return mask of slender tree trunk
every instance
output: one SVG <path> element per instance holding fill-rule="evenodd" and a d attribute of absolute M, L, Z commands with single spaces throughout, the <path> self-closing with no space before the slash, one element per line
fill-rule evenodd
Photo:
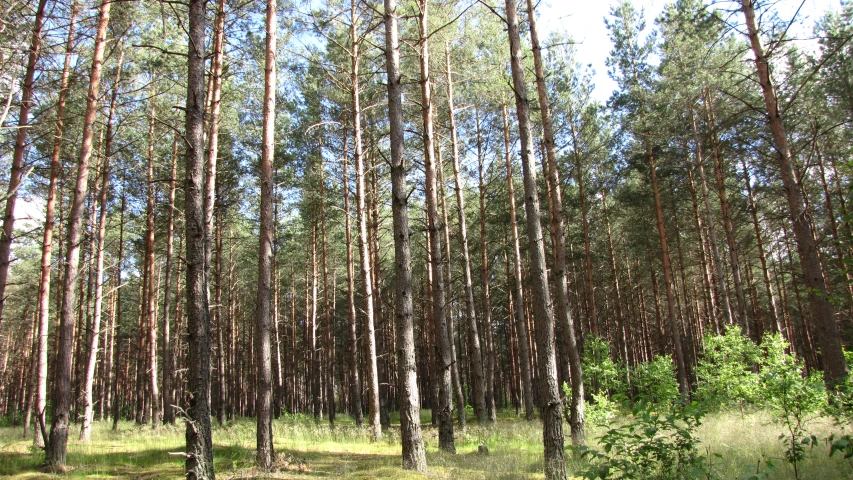
<path fill-rule="evenodd" d="M 436 377 L 439 383 L 439 449 L 455 454 L 452 413 L 452 397 L 453 391 L 451 374 L 452 360 L 445 311 L 445 290 L 441 248 L 441 239 L 439 232 L 441 221 L 438 210 L 436 164 L 432 115 L 433 111 L 429 70 L 428 15 L 428 0 L 419 0 L 420 58 L 421 111 L 424 130 L 423 137 L 425 157 L 424 161 L 427 216 L 427 228 L 430 241 L 429 260 L 432 265 L 432 298 L 437 354 L 436 363 L 437 373 Z"/>
<path fill-rule="evenodd" d="M 36 400 L 37 423 L 47 425 L 46 417 L 48 368 L 48 338 L 50 318 L 49 306 L 50 302 L 50 283 L 55 212 L 57 182 L 62 170 L 60 158 L 64 128 L 64 116 L 68 91 L 76 22 L 78 13 L 77 2 L 73 3 L 66 45 L 64 63 L 60 85 L 56 116 L 56 127 L 52 147 L 50 181 L 47 194 L 38 295 L 39 316 L 38 369 L 38 382 Z M 35 445 L 43 447 L 44 441 L 41 430 L 37 429 L 35 436 Z"/>
<path fill-rule="evenodd" d="M 171 379 L 174 366 L 171 355 L 171 334 L 170 319 L 172 264 L 173 258 L 175 205 L 178 147 L 178 135 L 176 134 L 173 142 L 171 170 L 169 184 L 169 209 L 166 238 L 167 242 L 164 294 L 163 321 L 163 347 L 162 351 L 163 369 L 162 389 L 163 399 L 163 424 L 175 424 L 174 411 L 172 407 L 173 400 Z"/>
<path fill-rule="evenodd" d="M 390 128 L 393 228 L 395 251 L 395 311 L 397 342 L 397 361 L 400 398 L 400 413 L 403 468 L 420 472 L 426 472 L 425 449 L 420 424 L 420 408 L 414 342 L 411 256 L 407 206 L 409 192 L 406 181 L 406 166 L 404 162 L 404 141 L 400 55 L 398 39 L 398 17 L 396 0 L 384 0 L 385 48 Z"/>
<path fill-rule="evenodd" d="M 204 153 L 203 122 L 205 94 L 204 89 L 205 1 L 200 0 L 190 0 L 189 9 L 188 75 L 186 109 L 186 177 L 184 191 L 186 201 L 185 212 L 186 234 L 186 295 L 188 324 L 187 341 L 189 348 L 187 360 L 189 400 L 186 423 L 186 440 L 187 444 L 186 475 L 189 480 L 214 479 L 210 407 L 210 319 L 205 272 L 205 235 L 206 226 L 204 206 Z"/>
<path fill-rule="evenodd" d="M 445 44 L 448 109 L 452 149 L 454 180 L 463 264 L 463 269 L 465 284 L 465 293 L 466 315 L 468 322 L 468 341 L 472 380 L 471 379 L 473 407 L 479 423 L 483 426 L 488 420 L 488 410 L 486 402 L 486 381 L 483 366 L 483 361 L 473 289 L 473 284 L 465 208 L 463 187 L 460 176 L 461 166 L 456 127 L 452 74 L 449 46 Z M 464 412 L 464 403 L 460 407 L 460 412 Z"/>
<path fill-rule="evenodd" d="M 146 238 L 145 245 L 146 259 L 145 263 L 148 270 L 147 284 L 147 294 L 145 302 L 145 313 L 143 317 L 148 331 L 148 378 L 149 382 L 152 426 L 155 431 L 159 430 L 160 413 L 159 383 L 157 377 L 156 353 L 157 349 L 157 325 L 155 308 L 157 304 L 157 292 L 154 271 L 155 267 L 154 208 L 155 197 L 154 178 L 154 133 L 155 107 L 152 101 L 149 128 L 149 146 L 146 219 Z"/>
<path fill-rule="evenodd" d="M 695 152 L 696 164 L 701 184 L 707 225 L 710 245 L 713 259 L 715 279 L 719 293 L 719 306 L 723 313 L 726 325 L 734 325 L 734 319 L 731 307 L 726 280 L 718 247 L 718 242 L 711 207 L 709 190 L 706 176 L 704 168 L 704 163 L 701 146 L 696 125 L 693 108 L 690 108 L 695 146 Z"/>
<path fill-rule="evenodd" d="M 204 201 L 205 241 L 205 259 L 204 270 L 207 284 L 206 288 L 210 289 L 211 279 L 210 271 L 212 260 L 216 190 L 216 183 L 218 152 L 219 121 L 221 106 L 221 94 L 224 51 L 225 17 L 226 0 L 218 0 L 216 6 L 210 78 L 210 88 L 204 100 L 210 104 L 205 106 L 205 113 L 209 113 L 207 137 L 209 150 L 206 160 Z M 215 318 L 220 307 L 215 306 L 212 314 Z M 213 324 L 218 325 L 216 320 Z"/>
<path fill-rule="evenodd" d="M 516 213 L 509 131 L 509 124 L 506 106 L 504 104 L 503 112 L 504 148 L 508 191 L 507 196 L 509 206 L 510 222 L 510 229 L 512 236 L 513 260 L 513 294 L 515 326 L 518 343 L 522 385 L 522 393 L 526 420 L 534 420 L 534 411 L 532 387 L 532 378 L 527 326 L 524 313 L 524 301 L 520 245 Z"/>
<path fill-rule="evenodd" d="M 96 252 L 92 252 L 96 257 L 96 266 L 94 274 L 95 289 L 94 314 L 88 341 L 88 355 L 84 383 L 84 412 L 81 427 L 80 438 L 85 444 L 89 442 L 94 414 L 93 405 L 93 384 L 97 359 L 101 320 L 103 296 L 103 277 L 107 212 L 107 203 L 110 178 L 110 158 L 112 154 L 112 122 L 115 112 L 116 102 L 123 60 L 124 51 L 122 49 L 119 54 L 116 73 L 113 84 L 107 123 L 106 142 L 104 158 L 102 166 L 99 199 L 100 212 L 97 230 Z"/>
<path fill-rule="evenodd" d="M 352 50 L 351 86 L 354 142 L 355 171 L 356 179 L 356 213 L 358 225 L 358 237 L 360 260 L 360 275 L 363 286 L 363 296 L 365 304 L 365 332 L 367 357 L 367 382 L 369 394 L 369 414 L 372 437 L 374 441 L 380 440 L 382 436 L 379 407 L 379 384 L 376 353 L 375 320 L 375 314 L 372 276 L 367 229 L 367 213 L 365 205 L 366 190 L 365 185 L 365 172 L 362 145 L 361 113 L 359 83 L 359 66 L 360 56 L 358 52 L 359 43 L 353 43 Z"/>
<path fill-rule="evenodd" d="M 545 464 L 545 475 L 547 479 L 566 479 L 561 400 L 559 391 L 555 353 L 554 319 L 548 282 L 542 231 L 540 221 L 540 212 L 533 153 L 528 100 L 521 55 L 521 46 L 515 0 L 507 0 L 505 4 L 510 49 L 512 74 L 521 143 L 521 150 L 527 230 L 532 281 L 535 293 L 534 310 L 536 322 L 540 393 L 542 404 L 543 437 Z"/>
<path fill-rule="evenodd" d="M 561 189 L 557 164 L 555 144 L 545 80 L 545 76 L 536 24 L 534 5 L 532 0 L 527 0 L 527 7 L 538 97 L 544 132 L 544 142 L 547 160 L 547 178 L 553 200 L 549 208 L 551 232 L 554 255 L 554 264 L 552 272 L 555 278 L 557 309 L 560 323 L 565 336 L 564 341 L 568 356 L 572 391 L 570 423 L 573 445 L 584 444 L 584 400 L 585 396 L 581 360 L 575 336 L 575 328 L 569 305 L 566 277 L 565 240 L 565 230 Z M 582 224 L 584 237 L 586 290 L 589 320 L 593 333 L 598 335 L 598 322 L 596 314 L 592 274 L 590 243 L 587 215 L 587 209 L 579 151 L 576 147 L 574 151 L 581 204 Z M 573 138 L 576 138 L 576 126 L 572 122 L 571 129 Z"/>
<path fill-rule="evenodd" d="M 21 106 L 19 115 L 8 188 L 4 197 L 6 205 L 3 219 L 2 232 L 0 232 L 0 325 L 2 325 L 2 316 L 6 298 L 5 293 L 10 262 L 11 246 L 13 238 L 15 208 L 18 190 L 24 178 L 23 164 L 29 128 L 29 115 L 32 105 L 33 88 L 37 63 L 40 56 L 41 44 L 41 37 L 47 0 L 39 0 L 36 11 L 22 91 Z"/>
<path fill-rule="evenodd" d="M 111 2 L 103 1 L 100 8 L 84 121 L 82 144 L 78 161 L 77 181 L 68 221 L 67 260 L 62 288 L 63 292 L 60 313 L 59 346 L 55 374 L 55 386 L 53 394 L 53 417 L 50 436 L 46 451 L 46 464 L 52 468 L 63 469 L 66 461 L 67 442 L 71 413 L 71 388 L 72 358 L 75 323 L 76 286 L 79 273 L 79 263 L 84 201 L 87 193 L 89 160 L 91 156 L 98 99 Z"/>
<path fill-rule="evenodd" d="M 675 312 L 675 293 L 673 289 L 672 271 L 661 199 L 654 156 L 648 139 L 646 139 L 646 155 L 649 165 L 654 199 L 657 222 L 657 227 L 661 251 L 661 256 L 664 279 L 664 289 L 666 300 L 667 326 L 672 334 L 674 359 L 676 363 L 679 392 L 683 398 L 688 398 L 689 392 L 687 369 L 682 346 L 681 331 L 681 323 Z"/>
<path fill-rule="evenodd" d="M 787 134 L 770 75 L 770 68 L 761 43 L 755 17 L 753 0 L 740 0 L 745 17 L 748 35 L 755 60 L 759 83 L 763 94 L 768 115 L 768 122 L 778 157 L 779 166 L 795 236 L 800 260 L 800 264 L 807 288 L 810 308 L 814 315 L 820 348 L 824 362 L 824 379 L 828 388 L 832 388 L 849 374 L 849 370 L 843 354 L 840 337 L 832 308 L 828 300 L 827 289 L 820 262 L 808 213 L 805 207 L 802 193 L 797 184 L 794 162 L 788 144 Z"/>
<path fill-rule="evenodd" d="M 114 335 L 120 342 L 121 338 L 122 294 L 121 270 L 123 262 L 124 228 L 124 221 L 126 206 L 126 196 L 121 194 L 121 202 L 119 222 L 119 237 L 117 250 L 116 269 L 114 274 L 116 289 L 116 329 Z M 121 364 L 120 345 L 118 342 L 113 363 L 115 371 L 115 379 L 113 387 L 113 402 L 111 406 L 112 410 L 113 420 L 112 430 L 116 432 L 120 418 L 122 400 L 120 395 L 121 391 Z M 129 357 L 125 364 L 126 368 L 130 364 Z M 130 354 L 130 350 L 128 347 L 128 358 Z M 123 376 L 126 380 L 127 375 Z"/>
<path fill-rule="evenodd" d="M 716 119 L 714 110 L 711 104 L 712 100 L 708 89 L 706 87 L 705 100 L 708 128 L 708 132 L 714 164 L 714 168 L 717 185 L 724 230 L 729 250 L 730 263 L 737 302 L 737 319 L 745 335 L 752 337 L 754 341 L 759 340 L 747 317 L 745 294 L 740 269 L 740 261 L 729 206 L 728 198 L 725 187 L 725 177 L 724 166 L 721 149 L 716 131 Z"/>
<path fill-rule="evenodd" d="M 350 410 L 355 420 L 356 425 L 360 426 L 363 422 L 361 387 L 358 364 L 358 347 L 357 324 L 355 297 L 354 261 L 353 260 L 351 223 L 350 194 L 347 153 L 344 147 L 343 164 L 343 169 L 345 224 L 347 271 L 348 330 L 349 336 L 349 352 L 350 388 L 352 397 L 350 403 Z M 355 4 L 353 1 L 353 9 Z"/>
<path fill-rule="evenodd" d="M 270 325 L 270 309 L 272 273 L 273 187 L 273 166 L 275 145 L 276 77 L 277 19 L 276 0 L 267 0 L 266 9 L 266 31 L 262 151 L 260 162 L 260 182 L 261 190 L 260 209 L 259 270 L 255 334 L 256 350 L 257 384 L 256 388 L 257 442 L 256 463 L 261 470 L 268 471 L 272 468 L 274 453 L 271 409 L 272 405 L 272 381 Z"/>
<path fill-rule="evenodd" d="M 485 398 L 487 411 L 491 423 L 496 422 L 496 410 L 494 384 L 494 379 L 496 362 L 495 353 L 496 348 L 494 343 L 491 310 L 491 292 L 489 258 L 489 253 L 486 234 L 486 192 L 484 156 L 479 110 L 476 110 L 477 134 L 478 182 L 480 221 L 481 272 L 482 293 L 481 302 L 487 349 L 486 386 Z"/>

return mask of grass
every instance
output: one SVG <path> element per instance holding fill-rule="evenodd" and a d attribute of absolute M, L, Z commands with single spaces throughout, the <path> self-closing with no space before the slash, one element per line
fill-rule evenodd
<path fill-rule="evenodd" d="M 255 436 L 253 419 L 239 419 L 214 429 L 215 466 L 219 479 L 266 478 L 304 479 L 325 478 L 363 479 L 385 478 L 406 479 L 542 479 L 541 427 L 538 422 L 527 422 L 510 415 L 502 415 L 493 428 L 481 428 L 470 422 L 466 433 L 456 432 L 457 456 L 438 452 L 437 431 L 429 425 L 428 411 L 422 415 L 429 473 L 425 476 L 406 472 L 400 468 L 400 439 L 399 426 L 386 430 L 383 441 L 371 443 L 366 429 L 356 427 L 348 416 L 339 415 L 336 429 L 330 430 L 326 421 L 316 425 L 312 418 L 301 415 L 283 417 L 274 423 L 275 448 L 280 455 L 276 474 L 263 476 L 253 468 Z M 122 421 L 116 433 L 106 424 L 97 422 L 89 445 L 73 441 L 69 443 L 68 464 L 71 470 L 63 476 L 39 471 L 44 455 L 32 447 L 30 441 L 21 438 L 21 428 L 0 428 L 0 478 L 23 479 L 79 478 L 96 479 L 119 478 L 154 479 L 183 477 L 183 460 L 167 453 L 184 451 L 184 426 L 165 426 L 156 434 L 149 428 Z M 783 461 L 783 447 L 777 436 L 784 430 L 764 412 L 746 413 L 731 412 L 709 415 L 698 433 L 705 453 L 719 454 L 721 458 L 711 454 L 713 471 L 725 479 L 735 479 L 758 470 L 767 474 L 769 479 L 793 479 L 793 470 Z M 800 466 L 801 478 L 829 480 L 853 477 L 853 465 L 838 455 L 830 459 L 826 442 L 821 442 Z M 838 429 L 823 418 L 809 423 L 809 431 L 822 440 Z M 583 461 L 568 454 L 568 471 L 573 472 L 583 468 Z M 587 427 L 591 446 L 603 432 L 602 427 Z M 491 453 L 483 456 L 476 451 L 481 443 L 487 445 Z M 766 470 L 767 460 L 776 465 L 773 471 Z"/>

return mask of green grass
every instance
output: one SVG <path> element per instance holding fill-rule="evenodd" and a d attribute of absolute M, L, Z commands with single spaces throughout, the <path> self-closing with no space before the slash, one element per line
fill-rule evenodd
<path fill-rule="evenodd" d="M 366 429 L 356 427 L 348 416 L 339 415 L 336 429 L 330 430 L 326 421 L 316 425 L 312 418 L 300 415 L 284 417 L 274 422 L 275 447 L 280 456 L 279 471 L 264 478 L 334 478 L 357 479 L 393 478 L 488 479 L 542 479 L 541 429 L 538 422 L 527 422 L 512 415 L 501 415 L 494 428 L 480 428 L 470 421 L 466 432 L 456 432 L 457 456 L 438 452 L 437 431 L 429 425 L 429 413 L 424 411 L 423 419 L 429 472 L 425 477 L 400 469 L 400 427 L 392 426 L 380 442 L 371 443 Z M 167 454 L 184 450 L 184 426 L 164 427 L 155 435 L 150 428 L 123 421 L 114 433 L 107 424 L 96 423 L 91 445 L 70 441 L 68 457 L 69 472 L 62 476 L 39 471 L 44 456 L 22 437 L 21 428 L 0 428 L 0 478 L 25 479 L 44 479 L 65 477 L 94 479 L 115 478 L 159 479 L 183 477 L 183 459 Z M 767 459 L 776 465 L 768 479 L 793 479 L 793 471 L 783 460 L 783 449 L 778 437 L 784 429 L 763 412 L 751 413 L 719 413 L 708 416 L 699 431 L 703 452 L 719 453 L 722 458 L 711 455 L 714 472 L 724 479 L 736 479 L 759 468 L 764 472 Z M 219 479 L 260 478 L 253 468 L 255 432 L 253 419 L 240 419 L 214 429 L 215 463 Z M 801 478 L 828 480 L 853 477 L 853 466 L 838 455 L 830 459 L 828 446 L 823 441 L 800 467 Z M 822 439 L 838 429 L 825 420 L 817 419 L 809 424 L 809 431 Z M 587 427 L 590 446 L 595 447 L 595 440 L 604 431 L 600 428 Z M 583 467 L 583 461 L 569 455 L 568 471 L 573 472 Z M 489 455 L 477 454 L 480 443 L 489 446 Z"/>

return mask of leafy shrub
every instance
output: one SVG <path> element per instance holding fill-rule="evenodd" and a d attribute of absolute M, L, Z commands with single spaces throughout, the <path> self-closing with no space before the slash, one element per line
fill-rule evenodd
<path fill-rule="evenodd" d="M 739 327 L 731 327 L 722 335 L 709 335 L 704 338 L 704 351 L 696 368 L 698 383 L 694 398 L 700 401 L 721 406 L 742 406 L 756 402 L 759 391 L 760 376 L 754 371 L 754 366 L 759 362 L 760 350 L 758 346 L 742 333 Z"/>
<path fill-rule="evenodd" d="M 576 448 L 589 462 L 588 468 L 577 473 L 583 478 L 588 480 L 605 479 L 645 479 L 670 480 L 696 478 L 710 474 L 706 468 L 706 459 L 698 450 L 699 441 L 694 434 L 700 425 L 704 412 L 694 403 L 674 408 L 670 413 L 664 414 L 652 411 L 648 406 L 637 406 L 633 411 L 631 421 L 622 426 L 611 429 L 603 435 L 599 442 L 604 451 L 587 448 L 582 446 Z"/>
<path fill-rule="evenodd" d="M 624 386 L 624 368 L 611 359 L 609 343 L 600 337 L 591 335 L 585 339 L 582 360 L 582 364 L 585 383 L 589 390 L 594 393 L 605 391 L 611 394 L 623 392 Z"/>
<path fill-rule="evenodd" d="M 679 398 L 678 386 L 676 378 L 675 368 L 670 355 L 663 355 L 657 357 L 649 363 L 639 364 L 634 367 L 634 384 L 637 390 L 636 402 L 667 408 L 677 402 Z"/>
<path fill-rule="evenodd" d="M 819 373 L 815 372 L 807 377 L 803 375 L 801 362 L 785 351 L 787 344 L 778 334 L 764 336 L 761 346 L 762 354 L 760 371 L 761 383 L 760 389 L 762 402 L 786 429 L 779 437 L 785 449 L 785 460 L 793 465 L 795 478 L 799 478 L 798 471 L 798 464 L 807 457 L 808 452 L 816 445 L 817 439 L 806 430 L 807 423 L 827 408 L 827 397 L 824 385 Z"/>

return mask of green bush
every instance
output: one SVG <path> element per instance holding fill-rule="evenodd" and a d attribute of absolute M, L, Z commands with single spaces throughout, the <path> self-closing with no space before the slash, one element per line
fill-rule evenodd
<path fill-rule="evenodd" d="M 589 392 L 596 393 L 604 391 L 610 394 L 623 393 L 625 372 L 624 367 L 613 361 L 610 355 L 610 347 L 607 341 L 597 336 L 591 335 L 585 339 L 582 363 L 585 385 Z"/>
<path fill-rule="evenodd" d="M 589 463 L 588 468 L 577 473 L 586 480 L 609 479 L 645 479 L 666 480 L 689 479 L 709 476 L 705 456 L 698 451 L 699 440 L 695 436 L 704 412 L 694 403 L 674 408 L 670 413 L 662 414 L 651 410 L 650 406 L 636 406 L 629 422 L 622 426 L 611 429 L 598 441 L 604 451 L 582 447 L 576 448 Z"/>
<path fill-rule="evenodd" d="M 637 391 L 636 400 L 640 404 L 656 405 L 663 409 L 669 408 L 678 401 L 679 395 L 674 364 L 670 355 L 662 355 L 647 363 L 638 365 L 634 367 L 633 381 Z"/>
<path fill-rule="evenodd" d="M 698 381 L 694 398 L 699 401 L 723 407 L 742 406 L 755 403 L 759 394 L 760 377 L 753 369 L 758 364 L 761 352 L 758 346 L 742 333 L 739 327 L 731 327 L 722 335 L 709 335 L 703 340 L 704 351 L 698 362 L 696 373 Z"/>

